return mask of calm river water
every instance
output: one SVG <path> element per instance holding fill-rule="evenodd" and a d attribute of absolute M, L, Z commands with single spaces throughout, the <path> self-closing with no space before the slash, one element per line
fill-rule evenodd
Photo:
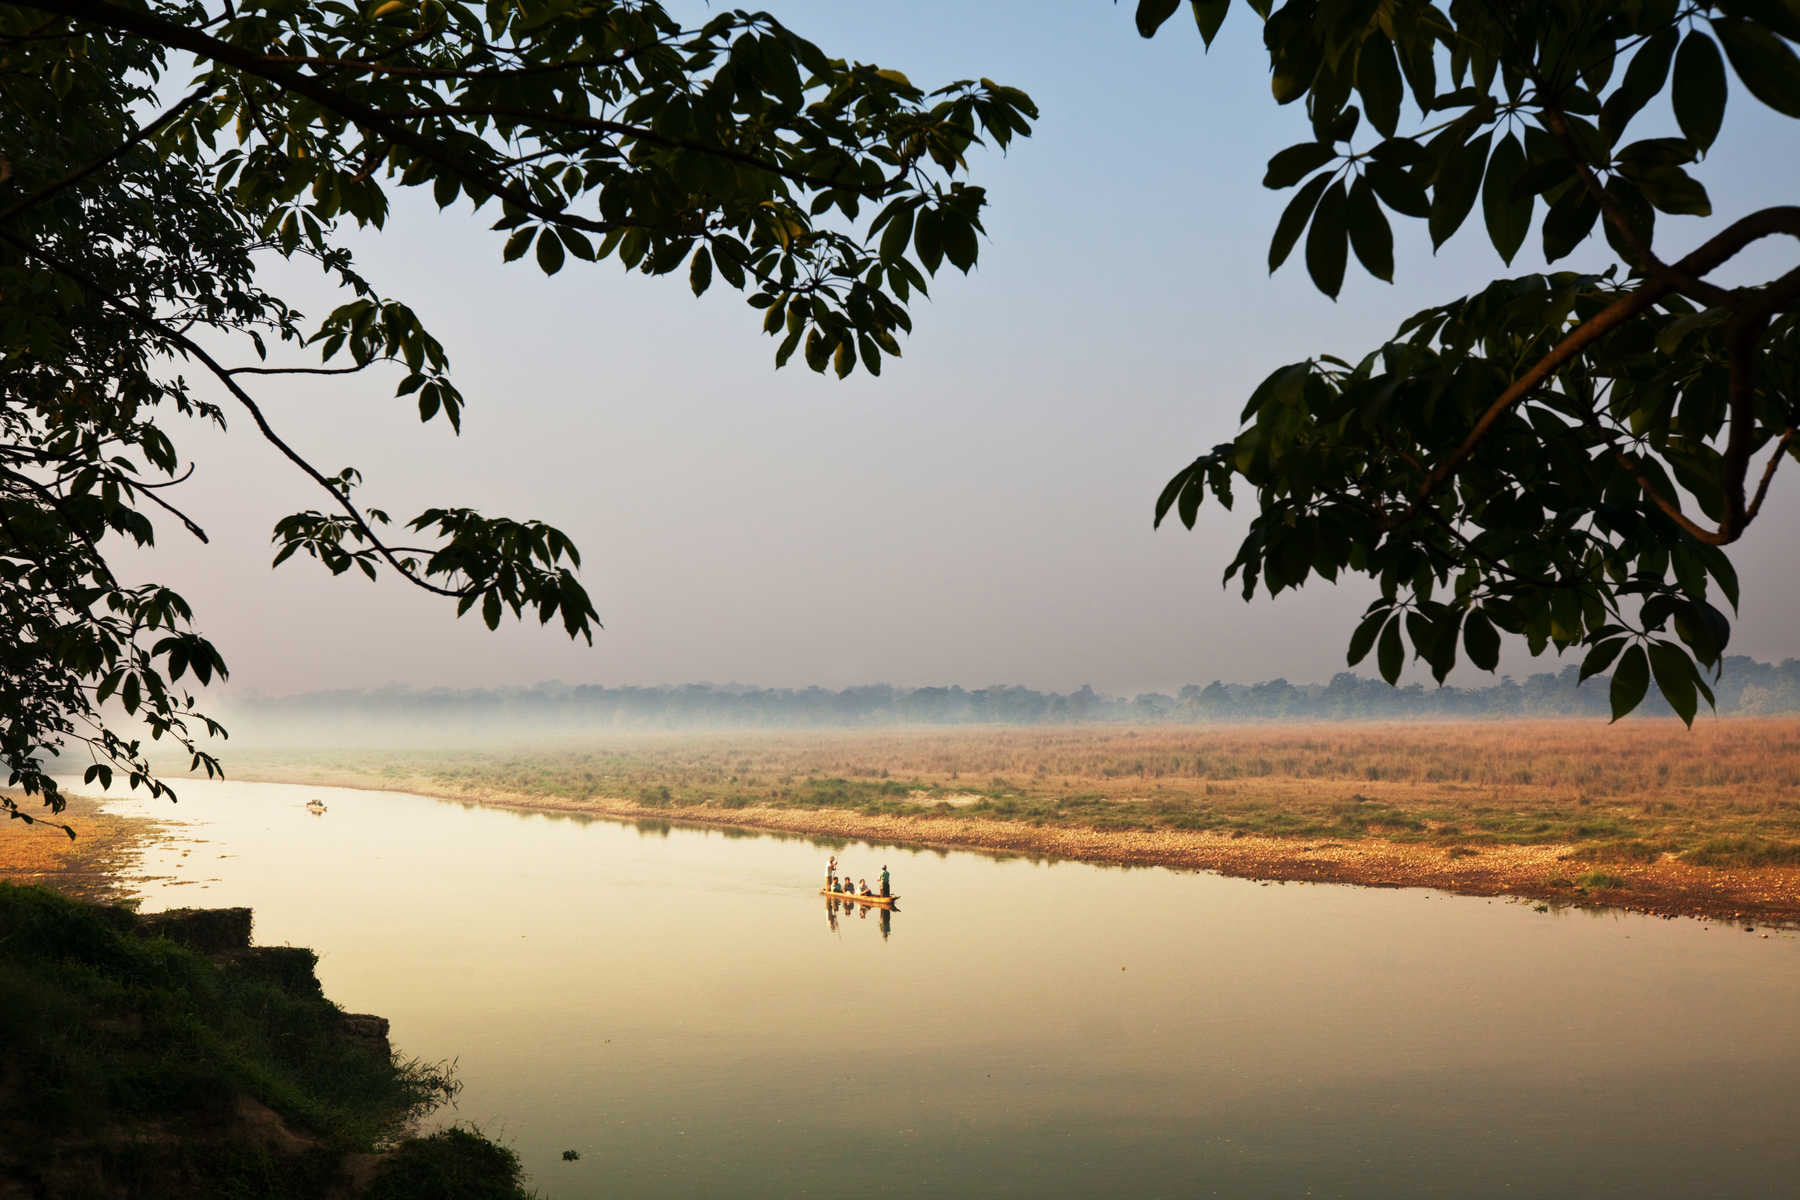
<path fill-rule="evenodd" d="M 179 807 L 150 810 L 189 822 L 144 861 L 143 907 L 253 905 L 259 942 L 316 947 L 326 993 L 348 1009 L 388 1015 L 397 1048 L 428 1060 L 456 1058 L 465 1088 L 446 1120 L 470 1122 L 512 1144 L 545 1197 L 626 1196 L 1568 1195 L 1737 1196 L 1788 1194 L 1800 1175 L 1800 936 L 1616 915 L 1536 913 L 1531 906 L 1418 892 L 1256 883 L 1159 869 L 1128 870 L 513 813 L 396 794 L 271 785 L 186 783 Z M 891 867 L 900 912 L 831 914 L 817 891 L 831 850 L 857 876 Z"/>

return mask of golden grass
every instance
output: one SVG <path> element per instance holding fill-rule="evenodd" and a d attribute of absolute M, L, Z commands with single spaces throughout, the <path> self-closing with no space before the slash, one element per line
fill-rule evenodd
<path fill-rule="evenodd" d="M 574 801 L 622 800 L 653 807 L 727 810 L 755 805 L 922 817 L 961 815 L 1078 829 L 1200 830 L 1236 834 L 1421 842 L 1440 846 L 1571 843 L 1595 861 L 1649 861 L 1674 852 L 1712 866 L 1800 863 L 1800 718 L 1702 720 L 1691 732 L 1672 720 L 1637 719 L 1613 727 L 1590 718 L 1510 722 L 909 730 L 596 736 L 588 741 L 506 751 L 267 756 L 234 764 L 234 774 L 306 766 L 369 782 L 423 780 L 458 794 L 502 792 Z"/>

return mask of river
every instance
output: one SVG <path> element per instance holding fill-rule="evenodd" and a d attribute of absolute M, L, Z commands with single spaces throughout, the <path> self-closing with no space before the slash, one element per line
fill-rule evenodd
<path fill-rule="evenodd" d="M 180 805 L 131 808 L 182 822 L 142 863 L 142 907 L 252 905 L 258 942 L 315 947 L 326 994 L 350 1010 L 383 1013 L 403 1054 L 455 1060 L 464 1091 L 440 1120 L 469 1123 L 515 1147 L 543 1196 L 1130 1196 L 1762 1195 L 1792 1187 L 1800 1166 L 1800 935 L 1441 895 L 1430 891 L 1268 884 L 1162 869 L 1124 869 L 484 809 L 402 794 L 246 783 L 183 783 Z M 818 891 L 830 852 L 856 876 L 891 868 L 900 911 L 832 913 Z"/>

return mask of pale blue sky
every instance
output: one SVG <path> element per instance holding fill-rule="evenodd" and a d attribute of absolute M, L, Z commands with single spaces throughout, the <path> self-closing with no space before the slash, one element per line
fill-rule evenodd
<path fill-rule="evenodd" d="M 269 573 L 268 527 L 279 514 L 319 502 L 240 422 L 230 440 L 199 434 L 182 443 L 201 463 L 186 498 L 215 540 L 198 548 L 169 528 L 154 571 L 189 596 L 232 666 L 234 686 L 278 693 L 332 686 L 486 686 L 551 678 L 609 684 L 731 680 L 767 685 L 994 683 L 1131 692 L 1221 678 L 1323 680 L 1342 667 L 1344 642 L 1370 592 L 1357 584 L 1247 605 L 1217 584 L 1246 518 L 1209 509 L 1197 531 L 1150 531 L 1151 504 L 1165 479 L 1196 452 L 1232 435 L 1246 393 L 1273 367 L 1320 352 L 1360 355 L 1417 308 L 1468 292 L 1502 269 L 1475 220 L 1434 258 L 1421 223 L 1398 226 L 1396 286 L 1351 271 L 1338 303 L 1315 293 L 1297 260 L 1268 277 L 1266 243 L 1285 197 L 1259 187 L 1267 156 L 1308 135 L 1301 111 L 1273 105 L 1255 17 L 1238 4 L 1209 56 L 1183 16 L 1150 43 L 1135 36 L 1130 5 L 1084 0 L 888 4 L 776 0 L 773 13 L 832 52 L 901 68 L 921 85 L 981 74 L 1031 91 L 1043 113 L 1033 138 L 975 162 L 991 200 L 981 264 L 970 277 L 941 273 L 901 358 L 878 380 L 827 381 L 796 365 L 777 373 L 756 314 L 722 286 L 697 303 L 680 275 L 658 281 L 574 262 L 554 279 L 499 259 L 500 240 L 477 218 L 403 198 L 385 234 L 357 239 L 362 267 L 387 294 L 409 300 L 446 343 L 470 405 L 461 439 L 417 416 L 382 383 L 267 386 L 270 417 L 327 470 L 354 463 L 369 477 L 365 499 L 403 515 L 445 501 L 551 521 L 575 537 L 605 630 L 591 650 L 535 626 L 492 634 L 440 601 L 393 582 L 330 581 L 304 562 Z M 1724 137 L 1705 169 L 1720 223 L 1797 193 L 1796 129 L 1734 88 Z M 1733 650 L 1776 659 L 1796 654 L 1788 530 L 1797 508 L 1790 476 L 1737 558 L 1747 597 Z M 1707 222 L 1664 219 L 1659 247 L 1678 255 L 1704 239 Z M 1748 270 L 1765 279 L 1793 264 L 1785 245 Z M 1594 267 L 1610 257 L 1597 237 L 1568 263 Z M 1555 668 L 1517 657 L 1512 672 Z M 1528 250 L 1511 270 L 1538 269 Z"/>

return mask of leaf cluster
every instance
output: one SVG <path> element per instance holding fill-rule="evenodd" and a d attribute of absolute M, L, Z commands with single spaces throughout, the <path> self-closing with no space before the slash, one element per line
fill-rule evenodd
<path fill-rule="evenodd" d="M 1730 634 L 1715 594 L 1736 606 L 1736 582 L 1724 550 L 1756 518 L 1776 468 L 1796 451 L 1800 356 L 1795 329 L 1800 270 L 1753 288 L 1723 289 L 1705 276 L 1747 246 L 1776 233 L 1800 237 L 1800 208 L 1776 207 L 1740 220 L 1675 261 L 1657 253 L 1657 213 L 1708 216 L 1713 203 L 1696 171 L 1722 129 L 1732 73 L 1748 95 L 1789 117 L 1800 116 L 1800 5 L 1787 0 L 1539 0 L 1515 5 L 1413 0 L 1248 0 L 1262 24 L 1276 102 L 1304 103 L 1314 136 L 1270 157 L 1264 186 L 1293 192 L 1276 223 L 1268 258 L 1274 271 L 1300 247 L 1314 285 L 1336 298 L 1352 254 L 1377 279 L 1393 279 L 1394 216 L 1423 221 L 1434 248 L 1455 235 L 1479 205 L 1489 242 L 1509 264 L 1535 229 L 1548 262 L 1561 260 L 1599 231 L 1622 262 L 1609 272 L 1497 279 L 1469 297 L 1421 312 L 1354 364 L 1328 355 L 1275 370 L 1248 400 L 1241 433 L 1176 474 L 1156 504 L 1157 523 L 1173 510 L 1189 528 L 1206 494 L 1230 506 L 1234 478 L 1254 490 L 1260 508 L 1225 578 L 1239 577 L 1246 596 L 1355 572 L 1381 586 L 1349 644 L 1352 665 L 1370 655 L 1391 683 L 1412 654 L 1441 682 L 1460 658 L 1493 671 L 1506 634 L 1536 653 L 1586 646 L 1583 678 L 1612 667 L 1615 717 L 1641 701 L 1651 680 L 1690 722 Z M 1667 92 L 1681 136 L 1630 136 L 1634 120 Z M 1139 31 L 1149 37 L 1179 6 L 1147 0 L 1138 7 Z M 1208 45 L 1221 26 L 1228 3 L 1190 5 Z"/>
<path fill-rule="evenodd" d="M 691 26 L 644 0 L 251 0 L 20 0 L 0 5 L 0 109 L 19 118 L 0 124 L 0 526 L 0 754 L 13 784 L 59 811 L 58 758 L 83 753 L 86 782 L 109 786 L 118 772 L 162 795 L 138 741 L 116 732 L 118 711 L 189 750 L 194 769 L 218 770 L 195 737 L 222 732 L 179 686 L 225 676 L 219 652 L 193 629 L 187 604 L 164 587 L 122 585 L 107 563 L 113 538 L 153 547 L 159 519 L 206 538 L 172 498 L 194 467 L 177 449 L 177 421 L 243 419 L 321 491 L 324 503 L 274 524 L 275 562 L 310 557 L 332 574 L 396 575 L 494 626 L 510 611 L 589 640 L 598 622 L 570 539 L 546 524 L 439 504 L 404 522 L 360 502 L 358 470 L 323 471 L 281 436 L 253 391 L 269 375 L 394 376 L 393 395 L 459 432 L 466 406 L 445 349 L 409 303 L 386 296 L 357 270 L 344 235 L 387 225 L 394 188 L 425 188 L 439 208 L 464 205 L 488 219 L 497 253 L 555 275 L 569 263 L 613 259 L 639 275 L 685 274 L 697 296 L 720 282 L 747 297 L 784 364 L 797 349 L 814 370 L 879 372 L 912 324 L 906 307 L 945 262 L 966 273 L 978 259 L 984 192 L 967 179 L 970 151 L 1027 134 L 1037 111 L 1024 93 L 983 78 L 925 91 L 898 71 L 830 56 L 763 13 L 723 12 Z M 258 267 L 274 259 L 313 266 L 346 295 L 316 323 L 264 286 Z M 192 71 L 183 95 L 168 88 L 174 66 Z M 30 820 L 13 798 L 0 798 L 7 815 Z"/>

